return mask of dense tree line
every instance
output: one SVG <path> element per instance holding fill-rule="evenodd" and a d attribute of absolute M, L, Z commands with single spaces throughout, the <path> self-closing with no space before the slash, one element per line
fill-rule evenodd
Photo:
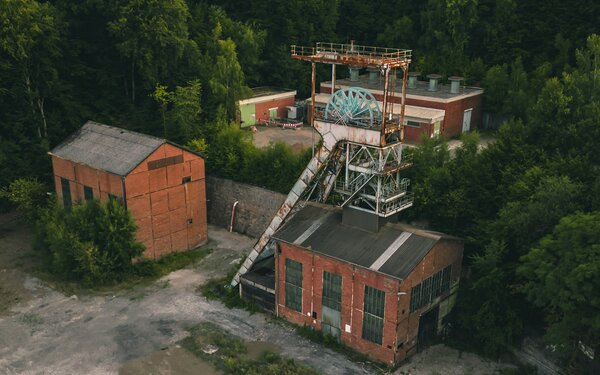
<path fill-rule="evenodd" d="M 230 124 L 236 115 L 235 101 L 248 95 L 248 86 L 269 85 L 293 88 L 308 94 L 310 67 L 289 58 L 289 44 L 312 45 L 318 41 L 344 42 L 414 49 L 413 71 L 466 76 L 468 84 L 480 83 L 485 89 L 485 109 L 508 120 L 496 134 L 496 143 L 479 152 L 476 134 L 465 136 L 464 146 L 451 155 L 441 140 L 427 140 L 414 153 L 413 182 L 416 206 L 405 213 L 405 219 L 426 218 L 433 228 L 467 238 L 466 264 L 473 272 L 465 279 L 458 304 L 457 335 L 463 335 L 492 356 L 516 346 L 525 334 L 543 333 L 572 363 L 581 356 L 581 344 L 600 352 L 600 285 L 600 265 L 597 234 L 600 205 L 599 127 L 600 123 L 600 39 L 597 35 L 600 3 L 592 1 L 440 0 L 416 1 L 312 0 L 224 0 L 218 1 L 186 0 L 1 0 L 0 5 L 0 188 L 21 177 L 35 176 L 48 183 L 51 170 L 46 152 L 89 119 L 104 122 L 171 139 L 205 152 L 208 171 L 286 192 L 302 169 L 307 156 L 295 156 L 284 145 L 258 151 L 247 139 L 248 135 Z M 318 77 L 329 78 L 327 68 L 322 66 Z"/>

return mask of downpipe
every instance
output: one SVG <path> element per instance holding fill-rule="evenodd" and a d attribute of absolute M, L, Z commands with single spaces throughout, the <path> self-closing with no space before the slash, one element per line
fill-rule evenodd
<path fill-rule="evenodd" d="M 236 206 L 238 205 L 239 201 L 235 201 L 232 207 L 231 216 L 230 224 L 229 228 L 229 232 L 232 232 L 234 222 Z"/>

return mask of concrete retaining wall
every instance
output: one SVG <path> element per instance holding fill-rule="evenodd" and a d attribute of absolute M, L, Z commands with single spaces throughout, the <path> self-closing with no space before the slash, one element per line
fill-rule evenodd
<path fill-rule="evenodd" d="M 208 223 L 229 229 L 230 224 L 232 207 L 235 201 L 239 201 L 236 210 L 233 228 L 234 231 L 256 237 L 262 234 L 285 199 L 286 195 L 258 187 L 213 176 L 207 176 L 206 181 Z"/>

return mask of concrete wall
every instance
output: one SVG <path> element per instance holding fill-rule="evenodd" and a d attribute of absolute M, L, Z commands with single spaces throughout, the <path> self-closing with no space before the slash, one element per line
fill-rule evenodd
<path fill-rule="evenodd" d="M 206 183 L 208 215 L 208 221 L 212 224 L 226 228 L 229 228 L 230 224 L 232 207 L 235 201 L 239 201 L 236 210 L 233 228 L 234 231 L 256 237 L 260 236 L 266 228 L 285 199 L 285 195 L 258 187 L 213 176 L 207 176 Z"/>

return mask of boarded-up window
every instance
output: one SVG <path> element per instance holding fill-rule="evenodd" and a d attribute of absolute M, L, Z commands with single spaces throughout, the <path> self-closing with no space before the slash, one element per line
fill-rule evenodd
<path fill-rule="evenodd" d="M 88 186 L 84 186 L 84 197 L 86 201 L 90 201 L 93 200 L 94 196 L 93 195 L 93 190 L 92 188 Z"/>
<path fill-rule="evenodd" d="M 289 308 L 301 312 L 302 310 L 302 263 L 286 258 L 285 265 L 285 305 Z"/>
<path fill-rule="evenodd" d="M 72 202 L 70 187 L 69 181 L 63 178 L 61 178 L 61 185 L 63 201 L 63 205 L 67 208 L 71 206 Z"/>
<path fill-rule="evenodd" d="M 364 300 L 364 308 L 362 332 L 362 338 L 369 341 L 379 344 L 382 344 L 383 330 L 383 323 L 385 303 L 385 292 L 365 285 Z"/>
<path fill-rule="evenodd" d="M 323 273 L 323 283 L 322 302 L 324 306 L 328 307 L 337 311 L 341 311 L 341 286 L 342 280 L 341 276 L 325 271 Z"/>

